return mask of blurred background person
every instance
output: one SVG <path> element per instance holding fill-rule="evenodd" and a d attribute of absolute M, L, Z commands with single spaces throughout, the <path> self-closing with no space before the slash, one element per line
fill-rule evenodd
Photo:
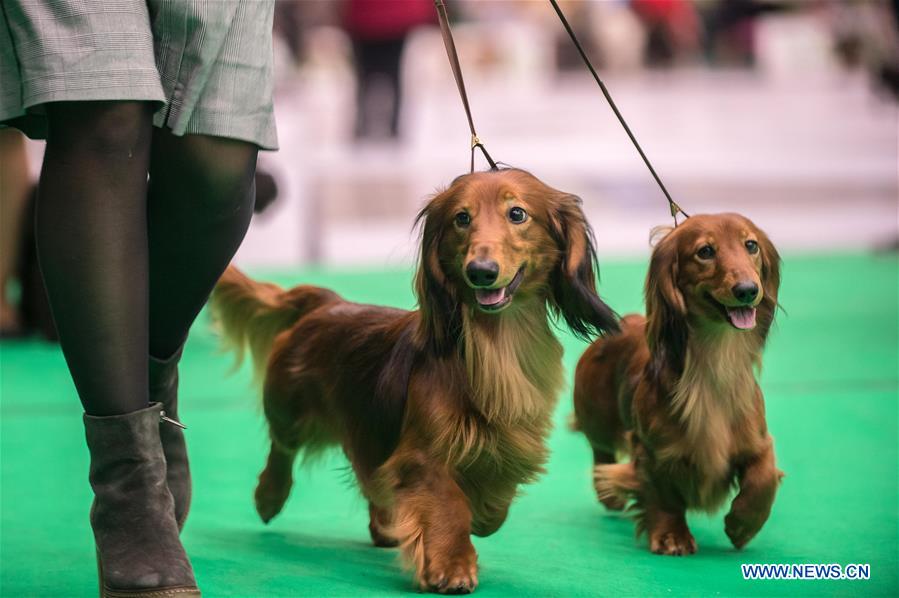
<path fill-rule="evenodd" d="M 849 69 L 864 69 L 874 84 L 899 100 L 899 0 L 891 0 L 887 2 L 834 2 L 828 18 L 834 39 L 834 48 L 843 65 Z"/>
<path fill-rule="evenodd" d="M 710 0 L 696 4 L 704 28 L 703 45 L 706 58 L 710 64 L 719 67 L 752 67 L 755 63 L 755 31 L 760 17 L 789 9 L 792 4 L 781 0 Z"/>
<path fill-rule="evenodd" d="M 17 303 L 19 298 L 12 298 L 13 282 L 17 277 L 20 254 L 20 247 L 23 241 L 23 227 L 27 225 L 23 217 L 32 183 L 29 168 L 24 135 L 15 129 L 0 129 L 0 338 L 9 338 L 23 335 L 24 329 Z"/>
<path fill-rule="evenodd" d="M 408 36 L 416 27 L 436 22 L 433 0 L 346 0 L 343 6 L 342 24 L 352 42 L 357 84 L 355 135 L 356 139 L 398 138 L 402 93 L 401 61 Z"/>
<path fill-rule="evenodd" d="M 30 141 L 17 129 L 0 127 L 0 339 L 7 340 L 23 339 L 35 334 L 49 341 L 57 341 L 58 337 L 38 262 L 35 229 L 34 225 L 37 195 L 36 182 L 32 173 L 38 171 L 42 145 Z"/>
<path fill-rule="evenodd" d="M 695 55 L 698 47 L 701 33 L 698 17 L 694 4 L 688 0 L 631 0 L 631 7 L 642 22 L 646 31 L 645 61 L 647 66 L 656 67 L 670 66 L 676 62 L 680 62 Z"/>

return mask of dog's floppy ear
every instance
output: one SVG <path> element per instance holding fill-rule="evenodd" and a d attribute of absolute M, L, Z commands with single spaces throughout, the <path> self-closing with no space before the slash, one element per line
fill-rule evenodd
<path fill-rule="evenodd" d="M 441 208 L 449 190 L 433 198 L 426 207 L 418 214 L 416 222 L 421 228 L 421 251 L 415 281 L 415 287 L 420 313 L 420 323 L 416 336 L 417 344 L 438 354 L 442 354 L 454 347 L 461 330 L 461 315 L 456 297 L 444 273 L 439 251 L 443 235 L 443 229 L 447 221 Z"/>
<path fill-rule="evenodd" d="M 645 287 L 645 296 L 647 315 L 647 339 L 652 357 L 652 367 L 658 373 L 668 368 L 679 374 L 683 371 L 687 340 L 687 331 L 686 320 L 687 310 L 684 297 L 678 286 L 678 250 L 675 233 L 672 231 L 659 241 L 653 250 Z"/>
<path fill-rule="evenodd" d="M 550 202 L 548 207 L 550 232 L 558 246 L 562 256 L 551 276 L 551 293 L 550 306 L 555 315 L 561 316 L 575 335 L 587 341 L 593 336 L 607 332 L 617 332 L 619 328 L 615 312 L 599 298 L 596 289 L 596 256 L 592 232 L 580 206 L 581 200 L 573 195 L 556 192 L 556 196 Z"/>
<path fill-rule="evenodd" d="M 775 247 L 766 234 L 756 227 L 757 238 L 762 260 L 761 282 L 763 289 L 763 298 L 758 307 L 758 320 L 757 331 L 764 342 L 771 327 L 778 304 L 777 300 L 780 283 L 780 269 L 781 259 Z"/>

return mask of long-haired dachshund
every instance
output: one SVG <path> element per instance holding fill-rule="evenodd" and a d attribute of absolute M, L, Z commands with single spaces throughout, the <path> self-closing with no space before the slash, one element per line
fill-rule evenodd
<path fill-rule="evenodd" d="M 767 429 L 763 397 L 754 375 L 777 307 L 780 257 L 767 236 L 749 220 L 736 214 L 695 215 L 663 237 L 653 251 L 645 288 L 647 316 L 629 315 L 621 320 L 622 333 L 595 341 L 581 358 L 576 370 L 574 396 L 575 424 L 588 438 L 594 452 L 594 482 L 600 500 L 610 509 L 620 510 L 630 502 L 637 519 L 638 533 L 646 532 L 652 552 L 676 556 L 694 553 L 697 546 L 684 517 L 688 508 L 714 512 L 723 504 L 734 484 L 740 488 L 725 519 L 725 531 L 735 547 L 740 548 L 753 538 L 768 518 L 782 473 L 775 465 L 773 445 Z M 630 462 L 616 463 L 616 453 L 630 453 Z"/>
<path fill-rule="evenodd" d="M 410 311 L 350 303 L 329 290 L 303 285 L 289 290 L 252 281 L 231 267 L 214 290 L 212 306 L 228 340 L 237 349 L 250 345 L 258 371 L 264 371 L 263 403 L 271 438 L 271 451 L 255 492 L 257 512 L 266 523 L 282 509 L 290 491 L 295 457 L 340 444 L 350 461 L 370 510 L 370 534 L 376 546 L 400 545 L 421 588 L 444 593 L 469 592 L 477 586 L 477 561 L 470 534 L 491 535 L 504 521 L 518 485 L 536 479 L 547 457 L 546 440 L 555 403 L 563 382 L 562 349 L 551 329 L 551 319 L 561 317 L 573 332 L 582 336 L 617 329 L 616 315 L 596 296 L 593 237 L 575 196 L 552 189 L 525 171 L 509 169 L 461 176 L 429 202 L 418 217 L 423 222 L 420 260 L 415 285 L 419 309 Z"/>

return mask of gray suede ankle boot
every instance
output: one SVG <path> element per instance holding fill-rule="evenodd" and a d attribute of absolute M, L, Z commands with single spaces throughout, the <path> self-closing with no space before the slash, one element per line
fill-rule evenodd
<path fill-rule="evenodd" d="M 160 435 L 167 465 L 166 479 L 174 501 L 175 516 L 179 529 L 183 528 L 189 511 L 192 494 L 192 486 L 186 444 L 183 429 L 179 423 L 175 423 L 160 427 Z M 183 346 L 171 356 L 163 361 L 150 356 L 149 361 L 149 399 L 151 403 L 157 402 L 161 403 L 166 417 L 178 422 L 178 364 L 181 358 Z"/>
<path fill-rule="evenodd" d="M 166 484 L 166 465 L 160 438 L 160 427 L 173 425 L 162 421 L 162 405 L 155 404 L 145 409 L 124 415 L 101 417 L 84 415 L 87 444 L 91 455 L 90 480 L 95 496 L 90 516 L 96 543 L 101 598 L 119 598 L 200 596 L 191 566 L 180 540 L 172 496 Z"/>

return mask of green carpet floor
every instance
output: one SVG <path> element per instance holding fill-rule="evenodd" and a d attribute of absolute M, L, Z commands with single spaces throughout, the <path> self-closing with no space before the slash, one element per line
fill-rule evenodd
<path fill-rule="evenodd" d="M 847 256 L 786 257 L 781 312 L 767 352 L 762 382 L 780 467 L 787 473 L 768 524 L 744 552 L 733 551 L 723 531 L 723 514 L 689 518 L 700 551 L 683 559 L 650 555 L 643 540 L 635 541 L 631 522 L 602 510 L 591 490 L 589 453 L 585 440 L 563 426 L 571 410 L 570 390 L 560 400 L 548 474 L 514 503 L 507 523 L 493 537 L 474 540 L 480 555 L 480 596 L 899 595 L 899 556 L 897 552 L 897 365 L 897 262 L 895 257 Z M 195 501 L 184 539 L 205 596 L 330 596 L 407 595 L 414 591 L 410 579 L 398 566 L 395 551 L 371 548 L 367 531 L 367 511 L 351 481 L 344 458 L 337 453 L 297 476 L 294 492 L 281 516 L 265 527 L 257 518 L 250 497 L 265 455 L 265 430 L 246 368 L 228 377 L 231 357 L 219 354 L 204 314 L 196 325 L 182 365 L 182 419 L 188 424 L 195 479 Z M 91 596 L 96 592 L 92 539 L 87 519 L 90 497 L 80 406 L 57 347 L 32 340 L 0 346 L 0 402 L 2 406 L 2 576 L 2 596 Z M 409 271 L 268 273 L 282 283 L 306 282 L 328 285 L 352 300 L 411 307 Z M 743 581 L 740 563 L 870 563 L 870 581 Z M 601 288 L 606 300 L 623 314 L 640 308 L 645 263 L 605 263 Z M 570 374 L 584 346 L 566 335 L 566 364 Z"/>

